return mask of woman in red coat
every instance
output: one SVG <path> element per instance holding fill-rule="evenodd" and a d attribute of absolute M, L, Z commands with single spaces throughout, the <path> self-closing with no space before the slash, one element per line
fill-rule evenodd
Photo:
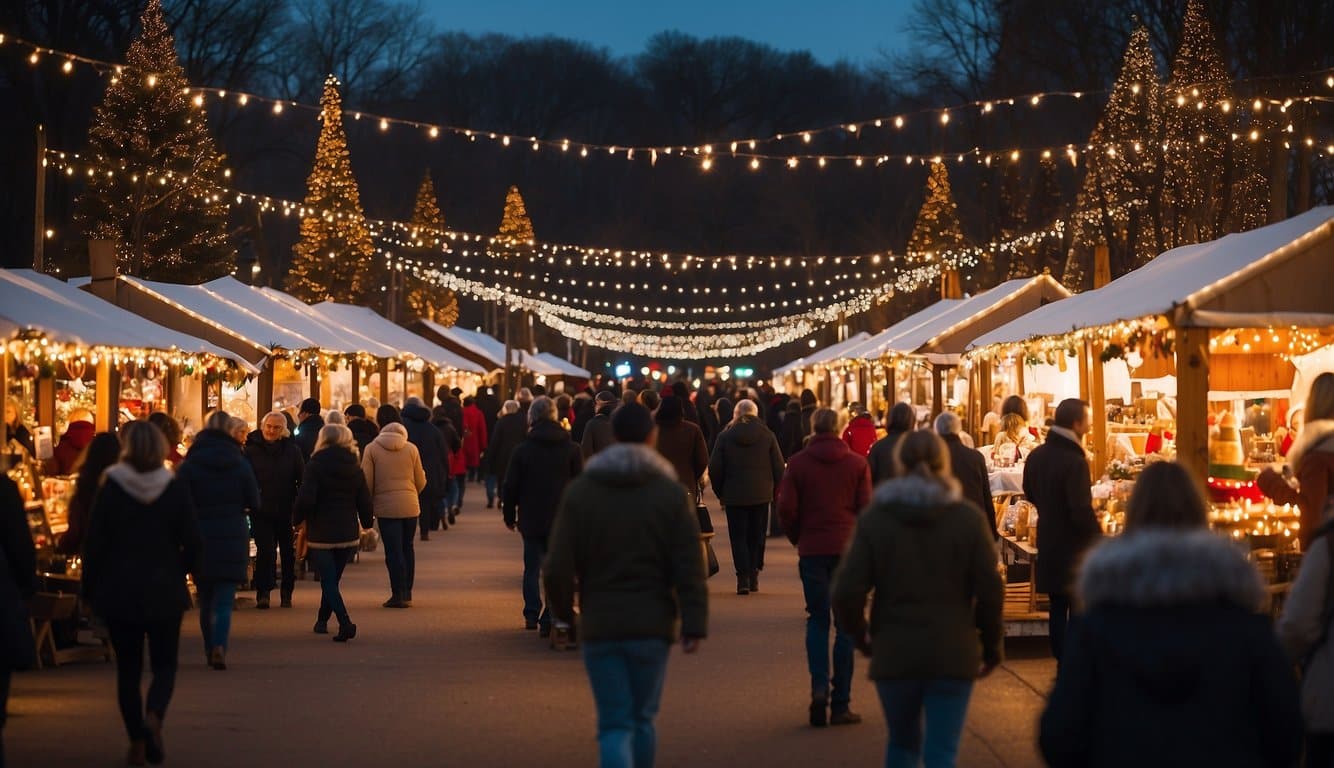
<path fill-rule="evenodd" d="M 876 428 L 869 413 L 859 405 L 853 405 L 855 416 L 848 424 L 843 433 L 842 438 L 848 445 L 852 452 L 864 458 L 868 456 L 872 445 L 876 442 L 878 436 Z"/>
<path fill-rule="evenodd" d="M 464 398 L 463 418 L 463 449 L 466 465 L 466 472 L 469 480 L 479 480 L 478 471 L 481 461 L 481 457 L 488 444 L 488 437 L 485 416 L 472 397 Z"/>

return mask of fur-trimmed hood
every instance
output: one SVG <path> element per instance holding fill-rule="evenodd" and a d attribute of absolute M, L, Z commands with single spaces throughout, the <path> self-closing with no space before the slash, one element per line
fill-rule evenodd
<path fill-rule="evenodd" d="M 1295 468 L 1300 466 L 1302 457 L 1306 454 L 1313 451 L 1334 453 L 1334 420 L 1314 420 L 1304 424 L 1298 437 L 1294 442 L 1287 456 L 1289 463 Z"/>
<path fill-rule="evenodd" d="M 940 507 L 957 503 L 962 499 L 958 481 L 952 477 L 941 480 L 927 478 L 917 474 L 910 474 L 885 481 L 875 488 L 872 494 L 872 504 L 889 507 L 906 522 L 923 522 L 931 518 L 931 511 Z"/>
<path fill-rule="evenodd" d="M 390 423 L 383 426 L 373 442 L 386 450 L 397 451 L 404 449 L 409 443 L 408 432 L 404 425 L 397 423 Z"/>
<path fill-rule="evenodd" d="M 154 503 L 165 491 L 173 478 L 173 473 L 165 468 L 159 468 L 143 473 L 137 471 L 133 466 L 122 462 L 109 467 L 105 473 L 106 479 L 114 482 L 136 501 L 146 505 Z"/>
<path fill-rule="evenodd" d="M 676 483 L 677 474 L 673 466 L 654 449 L 644 444 L 617 443 L 607 447 L 591 458 L 585 466 L 585 473 L 601 481 L 616 484 L 637 484 L 658 474 Z"/>
<path fill-rule="evenodd" d="M 1208 530 L 1186 531 L 1163 529 L 1128 533 L 1117 538 L 1108 539 L 1091 551 L 1084 562 L 1077 582 L 1077 591 L 1081 605 L 1088 610 L 1102 606 L 1117 606 L 1143 608 L 1206 604 L 1230 604 L 1252 611 L 1259 611 L 1265 599 L 1264 586 L 1258 571 L 1230 541 Z"/>

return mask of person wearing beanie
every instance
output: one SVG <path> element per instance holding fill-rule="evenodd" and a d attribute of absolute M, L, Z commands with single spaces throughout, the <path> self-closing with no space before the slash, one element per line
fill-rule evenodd
<path fill-rule="evenodd" d="M 610 390 L 602 390 L 596 396 L 594 402 L 595 414 L 586 427 L 581 442 L 582 457 L 586 460 L 615 442 L 613 431 L 611 425 L 611 416 L 617 405 L 617 397 Z"/>
<path fill-rule="evenodd" d="M 301 402 L 296 418 L 297 427 L 293 434 L 293 438 L 302 451 L 304 461 L 308 461 L 312 454 L 320 431 L 325 424 L 320 403 L 316 398 L 307 398 Z"/>
<path fill-rule="evenodd" d="M 379 430 L 375 423 L 368 419 L 366 407 L 357 402 L 346 407 L 344 411 L 348 427 L 352 432 L 358 447 L 358 455 L 364 453 L 365 448 L 378 434 Z"/>
<path fill-rule="evenodd" d="M 545 569 L 545 584 L 552 614 L 560 624 L 573 624 L 576 591 L 581 609 L 582 652 L 595 703 L 601 765 L 653 765 L 655 747 L 654 717 L 658 711 L 671 644 L 680 639 L 684 653 L 694 654 L 707 634 L 708 594 L 698 521 L 672 466 L 655 451 L 656 426 L 647 408 L 627 403 L 610 418 L 617 443 L 598 453 L 568 486 L 557 513 Z"/>

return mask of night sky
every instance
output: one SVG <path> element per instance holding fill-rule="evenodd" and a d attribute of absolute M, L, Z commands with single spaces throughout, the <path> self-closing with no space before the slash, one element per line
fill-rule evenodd
<path fill-rule="evenodd" d="M 873 63 L 881 58 L 881 52 L 895 52 L 907 47 L 903 27 L 913 0 L 667 0 L 663 3 L 650 0 L 506 0 L 498 3 L 452 0 L 422 0 L 422 6 L 441 31 L 452 30 L 474 33 L 498 32 L 522 37 L 551 35 L 584 41 L 609 49 L 615 56 L 632 55 L 641 51 L 647 38 L 663 30 L 676 30 L 699 37 L 739 36 L 774 46 L 781 50 L 810 50 L 823 64 L 845 59 L 858 64 Z"/>

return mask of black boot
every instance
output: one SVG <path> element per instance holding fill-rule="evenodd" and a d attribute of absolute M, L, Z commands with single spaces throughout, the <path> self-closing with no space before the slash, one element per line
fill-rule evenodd
<path fill-rule="evenodd" d="M 280 603 L 280 608 L 292 608 L 293 604 L 292 600 L 293 596 L 293 592 L 290 590 L 284 590 L 281 592 Z"/>
<path fill-rule="evenodd" d="M 354 623 L 349 622 L 345 623 L 340 623 L 339 632 L 333 638 L 333 642 L 346 642 L 356 637 L 357 632 L 357 628 Z"/>
<path fill-rule="evenodd" d="M 809 709 L 809 722 L 812 727 L 825 727 L 828 723 L 827 706 L 827 702 L 825 697 L 812 697 Z"/>
<path fill-rule="evenodd" d="M 752 593 L 759 593 L 758 578 L 758 571 L 753 571 L 749 574 L 748 581 L 749 591 Z"/>
<path fill-rule="evenodd" d="M 266 610 L 270 608 L 270 595 L 269 591 L 261 591 L 256 593 L 256 609 L 262 610 Z"/>

